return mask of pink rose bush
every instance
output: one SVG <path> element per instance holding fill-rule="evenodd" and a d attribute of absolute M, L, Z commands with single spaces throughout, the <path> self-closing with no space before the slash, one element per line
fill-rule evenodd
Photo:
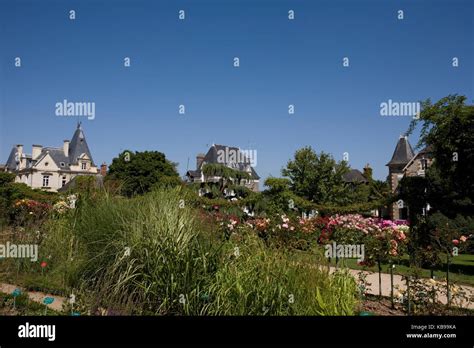
<path fill-rule="evenodd" d="M 394 221 L 371 217 L 367 217 L 357 214 L 334 215 L 330 217 L 313 216 L 308 218 L 283 214 L 267 217 L 268 216 L 252 217 L 247 219 L 238 217 L 234 215 L 227 215 L 215 210 L 212 215 L 227 237 L 244 229 L 254 231 L 263 239 L 277 246 L 301 249 L 306 249 L 312 244 L 323 244 L 335 242 L 342 244 L 364 244 L 366 248 L 366 254 L 374 254 L 369 256 L 369 263 L 376 259 L 399 256 L 403 253 L 407 243 L 409 227 L 407 221 Z"/>
<path fill-rule="evenodd" d="M 409 227 L 406 221 L 393 221 L 370 217 L 364 217 L 358 214 L 348 214 L 346 215 L 335 215 L 330 217 L 327 226 L 331 235 L 330 240 L 338 243 L 351 244 L 364 244 L 367 255 L 364 263 L 369 265 L 373 264 L 376 260 L 384 260 L 390 257 L 395 257 L 402 254 L 407 244 L 407 235 L 409 231 Z"/>

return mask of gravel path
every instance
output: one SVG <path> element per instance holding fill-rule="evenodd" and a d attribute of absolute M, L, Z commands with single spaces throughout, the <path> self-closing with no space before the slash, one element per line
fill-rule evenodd
<path fill-rule="evenodd" d="M 379 295 L 379 277 L 378 273 L 368 272 L 359 270 L 349 269 L 350 272 L 357 280 L 359 273 L 363 272 L 367 274 L 367 282 L 371 284 L 369 287 L 367 292 L 374 295 Z M 382 273 L 381 276 L 382 291 L 382 295 L 389 297 L 391 290 L 390 274 L 386 273 Z M 394 286 L 398 286 L 398 288 L 402 290 L 406 290 L 406 281 L 402 280 L 402 276 L 394 274 L 393 279 Z M 474 287 L 470 286 L 463 285 L 461 286 L 456 286 L 462 288 L 466 291 L 468 298 L 474 298 Z M 467 302 L 461 303 L 462 307 L 474 309 L 474 302 L 470 301 L 472 302 L 466 303 Z M 447 303 L 447 299 L 445 295 L 439 295 L 438 298 L 441 302 L 445 304 Z M 336 269 L 335 267 L 331 267 L 330 272 L 334 272 Z M 441 282 L 445 287 L 447 282 Z M 397 291 L 394 287 L 394 294 L 396 294 Z"/>
<path fill-rule="evenodd" d="M 50 297 L 54 298 L 53 303 L 47 305 L 48 308 L 56 311 L 61 312 L 62 310 L 63 304 L 66 300 L 66 298 L 62 297 L 35 291 L 29 291 L 28 294 L 29 298 L 33 301 L 42 304 L 45 297 Z M 13 291 L 18 288 L 19 288 L 23 294 L 26 291 L 22 288 L 10 284 L 0 283 L 0 292 L 8 294 L 12 294 Z"/>

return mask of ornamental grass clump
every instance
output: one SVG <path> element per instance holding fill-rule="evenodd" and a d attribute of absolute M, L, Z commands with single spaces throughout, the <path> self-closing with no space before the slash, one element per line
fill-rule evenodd
<path fill-rule="evenodd" d="M 96 306 L 117 307 L 128 313 L 141 314 L 196 314 L 200 301 L 200 291 L 216 266 L 212 246 L 199 236 L 200 226 L 192 210 L 183 206 L 185 192 L 181 188 L 166 190 L 162 189 L 143 196 L 130 199 L 107 198 L 91 205 L 84 205 L 75 222 L 75 233 L 85 247 L 88 257 L 81 272 L 81 280 L 98 294 Z"/>
<path fill-rule="evenodd" d="M 223 260 L 216 276 L 214 284 L 209 288 L 209 295 L 212 305 L 207 308 L 204 314 L 221 315 L 352 315 L 357 304 L 357 287 L 353 278 L 349 274 L 339 275 L 331 275 L 317 265 L 318 261 L 315 254 L 314 263 L 293 261 L 289 250 L 270 248 L 265 246 L 264 242 L 252 233 L 248 233 L 237 243 L 228 242 L 223 252 Z M 328 300 L 337 298 L 339 307 L 324 305 Z M 336 280 L 344 277 L 345 283 Z M 337 288 L 341 284 L 347 284 L 342 288 Z"/>

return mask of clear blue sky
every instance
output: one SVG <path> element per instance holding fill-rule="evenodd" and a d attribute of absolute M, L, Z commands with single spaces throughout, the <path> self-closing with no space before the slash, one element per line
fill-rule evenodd
<path fill-rule="evenodd" d="M 185 173 L 188 159 L 192 170 L 195 166 L 195 154 L 206 151 L 211 143 L 237 146 L 258 151 L 257 172 L 263 177 L 280 175 L 280 170 L 300 147 L 310 145 L 318 151 L 330 152 L 338 161 L 348 151 L 350 166 L 361 169 L 367 162 L 373 167 L 375 177 L 384 179 L 388 173 L 385 164 L 389 161 L 399 136 L 408 128 L 409 117 L 380 117 L 380 103 L 391 99 L 395 101 L 417 101 L 430 97 L 435 100 L 452 93 L 465 94 L 471 103 L 474 96 L 474 2 L 469 0 L 421 1 L 374 0 L 370 1 L 268 0 L 110 1 L 43 1 L 0 0 L 0 116 L 0 163 L 5 162 L 12 145 L 22 143 L 29 154 L 32 145 L 61 146 L 63 140 L 72 137 L 77 120 L 81 120 L 95 163 L 109 162 L 122 150 L 159 150 L 179 165 L 180 175 Z M 56 117 L 55 103 L 63 100 L 96 102 L 95 120 L 88 120 L 83 117 Z M 290 22 L 286 16 L 289 9 L 296 10 L 296 19 Z M 186 9 L 186 21 L 177 20 L 179 9 Z M 22 57 L 22 68 L 14 68 L 14 57 Z M 131 57 L 131 68 L 123 68 L 123 57 Z M 186 115 L 178 115 L 178 104 L 186 104 Z M 233 68 L 233 57 L 240 57 L 241 68 Z M 451 57 L 459 57 L 459 68 L 452 68 Z M 76 10 L 76 21 L 69 20 L 68 15 L 70 9 Z M 342 67 L 342 57 L 350 58 L 350 68 Z M 288 104 L 295 104 L 296 114 L 288 115 Z M 404 10 L 405 20 L 397 20 L 398 9 Z"/>

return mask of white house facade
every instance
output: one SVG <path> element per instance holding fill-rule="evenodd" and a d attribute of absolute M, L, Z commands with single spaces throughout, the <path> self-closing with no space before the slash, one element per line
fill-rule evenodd
<path fill-rule="evenodd" d="M 249 179 L 242 179 L 240 184 L 255 192 L 259 192 L 259 182 L 260 178 L 252 165 L 252 160 L 247 156 L 245 152 L 236 147 L 213 144 L 208 151 L 207 154 L 198 154 L 196 157 L 196 170 L 188 170 L 186 174 L 187 181 L 193 183 L 219 182 L 222 178 L 219 176 L 205 176 L 203 169 L 206 164 L 220 164 L 238 171 L 246 173 L 249 175 Z M 235 154 L 235 156 L 224 156 L 229 153 Z M 231 178 L 232 182 L 235 179 Z"/>
<path fill-rule="evenodd" d="M 98 167 L 94 164 L 81 124 L 79 123 L 71 140 L 64 140 L 63 146 L 59 148 L 51 147 L 44 147 L 40 145 L 33 145 L 31 154 L 24 153 L 23 145 L 16 145 L 11 151 L 4 170 L 16 174 L 15 182 L 24 183 L 33 188 L 38 188 L 49 191 L 57 191 L 78 175 L 97 175 L 99 171 Z"/>

